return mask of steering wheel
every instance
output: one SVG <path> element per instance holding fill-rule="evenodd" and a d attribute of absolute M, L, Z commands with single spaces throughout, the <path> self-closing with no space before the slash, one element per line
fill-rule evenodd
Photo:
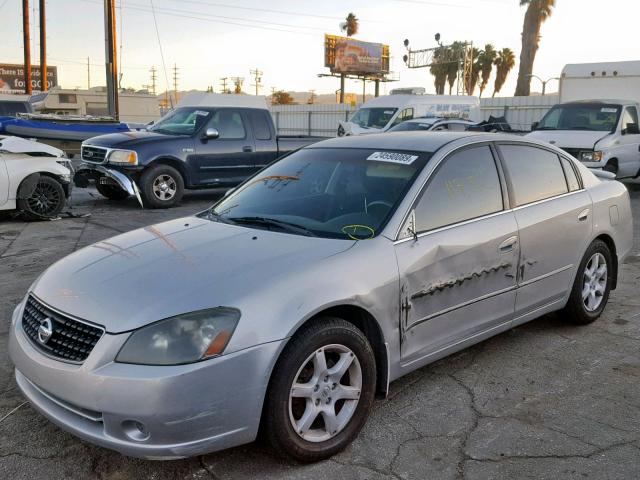
<path fill-rule="evenodd" d="M 393 208 L 393 205 L 389 202 L 382 200 L 379 200 L 368 203 L 366 206 L 367 210 L 368 213 L 372 208 L 379 207 L 385 207 L 385 209 L 383 213 L 385 213 Z"/>

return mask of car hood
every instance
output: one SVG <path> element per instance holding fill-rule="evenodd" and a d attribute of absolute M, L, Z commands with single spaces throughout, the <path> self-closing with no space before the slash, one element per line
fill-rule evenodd
<path fill-rule="evenodd" d="M 108 332 L 117 333 L 135 329 L 152 322 L 187 312 L 220 306 L 240 307 L 243 299 L 254 291 L 274 282 L 281 276 L 288 276 L 325 258 L 350 248 L 355 242 L 347 240 L 317 238 L 256 229 L 210 221 L 196 217 L 188 217 L 139 229 L 102 241 L 79 250 L 51 266 L 35 283 L 31 292 L 43 302 L 63 313 L 104 326 Z"/>
<path fill-rule="evenodd" d="M 544 141 L 552 144 L 560 148 L 576 148 L 593 149 L 597 142 L 610 135 L 610 132 L 595 131 L 565 130 L 541 130 L 534 131 L 526 135 L 527 138 Z"/>
<path fill-rule="evenodd" d="M 113 148 L 131 148 L 148 143 L 174 140 L 177 138 L 186 138 L 177 136 L 161 134 L 148 131 L 130 131 L 128 132 L 116 133 L 97 136 L 89 139 L 84 143 L 89 145 Z"/>

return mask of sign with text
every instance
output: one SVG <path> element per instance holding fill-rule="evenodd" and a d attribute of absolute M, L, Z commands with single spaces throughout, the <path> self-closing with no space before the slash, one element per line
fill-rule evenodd
<path fill-rule="evenodd" d="M 0 64 L 0 93 L 23 93 L 25 90 L 24 67 L 22 64 Z M 41 77 L 41 68 L 37 65 L 32 65 L 31 71 L 32 75 L 31 83 L 33 92 L 41 91 L 42 80 Z M 58 85 L 57 78 L 57 66 L 47 66 L 47 80 L 49 89 Z"/>
<path fill-rule="evenodd" d="M 388 73 L 389 69 L 389 46 L 378 43 L 364 42 L 350 38 L 340 37 L 332 35 L 325 35 L 325 66 L 330 68 L 333 73 L 349 73 L 358 75 L 373 74 L 381 74 Z"/>

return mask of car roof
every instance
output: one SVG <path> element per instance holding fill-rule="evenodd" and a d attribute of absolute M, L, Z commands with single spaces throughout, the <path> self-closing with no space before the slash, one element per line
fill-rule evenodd
<path fill-rule="evenodd" d="M 461 139 L 474 137 L 478 141 L 495 141 L 499 137 L 492 133 L 472 132 L 428 132 L 405 131 L 401 132 L 385 133 L 341 137 L 325 140 L 311 145 L 305 148 L 353 148 L 414 151 L 435 152 L 448 143 Z"/>
<path fill-rule="evenodd" d="M 577 100 L 563 103 L 559 105 L 581 105 L 585 104 L 604 105 L 610 104 L 613 105 L 618 105 L 616 104 L 623 105 L 634 104 L 635 102 L 631 100 L 609 99 L 596 99 L 592 100 Z"/>

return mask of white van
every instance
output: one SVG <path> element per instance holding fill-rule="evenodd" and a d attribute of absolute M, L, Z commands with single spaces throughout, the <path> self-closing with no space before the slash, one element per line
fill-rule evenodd
<path fill-rule="evenodd" d="M 359 107 L 349 121 L 340 122 L 338 130 L 338 136 L 367 134 L 384 132 L 402 122 L 413 118 L 432 117 L 459 118 L 471 120 L 476 122 L 480 121 L 480 113 L 479 98 L 471 96 L 456 96 L 395 93 L 390 95 L 378 97 L 366 102 Z"/>
<path fill-rule="evenodd" d="M 589 168 L 602 169 L 616 174 L 616 178 L 638 177 L 640 173 L 640 130 L 638 117 L 640 109 L 640 61 L 566 65 L 563 70 L 560 82 L 560 104 L 554 106 L 543 118 L 540 122 L 534 123 L 532 133 L 528 134 L 529 138 L 546 141 L 563 149 L 581 161 Z"/>

